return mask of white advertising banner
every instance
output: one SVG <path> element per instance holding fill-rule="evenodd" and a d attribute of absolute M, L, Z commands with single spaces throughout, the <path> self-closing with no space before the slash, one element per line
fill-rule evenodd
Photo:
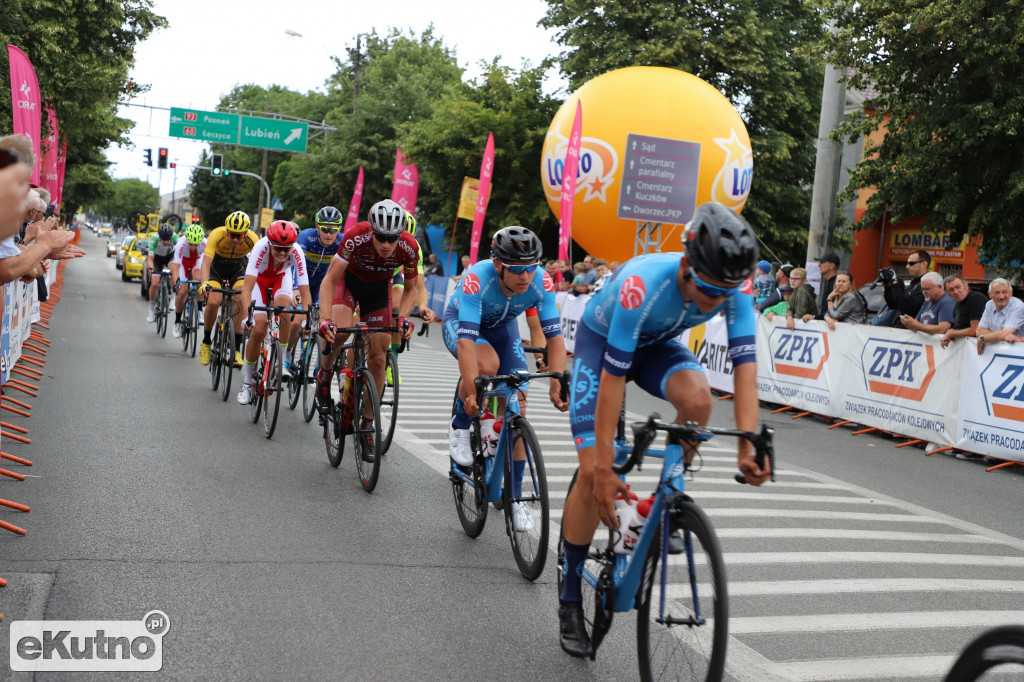
<path fill-rule="evenodd" d="M 563 336 L 567 352 L 574 353 L 576 335 L 582 316 L 585 306 L 592 296 L 589 294 L 577 296 L 567 296 L 563 302 L 560 309 L 560 318 Z"/>
<path fill-rule="evenodd" d="M 701 365 L 705 368 L 709 383 L 714 389 L 731 394 L 733 390 L 733 371 L 731 359 L 728 352 L 728 331 L 725 317 L 718 315 L 704 324 L 686 331 L 681 335 L 680 340 L 694 353 Z"/>
<path fill-rule="evenodd" d="M 796 323 L 794 330 L 788 330 L 783 317 L 776 317 L 770 321 L 761 315 L 757 320 L 758 392 L 762 400 L 782 404 L 828 416 L 838 416 L 839 408 L 834 399 L 831 378 L 836 370 L 833 344 L 828 327 L 823 322 Z"/>
<path fill-rule="evenodd" d="M 972 339 L 961 343 L 963 368 L 959 389 L 959 408 L 955 444 L 958 448 L 1003 459 L 1024 462 L 1024 348 L 1017 344 L 1002 343 L 985 346 L 983 354 L 978 355 L 976 342 Z"/>

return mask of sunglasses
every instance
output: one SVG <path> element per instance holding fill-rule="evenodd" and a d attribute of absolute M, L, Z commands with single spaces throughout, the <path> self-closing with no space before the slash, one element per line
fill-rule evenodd
<path fill-rule="evenodd" d="M 906 264 L 908 265 L 912 265 L 917 264 L 922 262 L 924 261 L 907 261 Z"/>
<path fill-rule="evenodd" d="M 374 233 L 374 239 L 375 239 L 383 243 L 396 243 L 399 239 L 400 235 L 388 235 L 384 236 Z"/>
<path fill-rule="evenodd" d="M 530 274 L 534 273 L 539 266 L 540 265 L 536 263 L 531 265 L 509 265 L 503 264 L 503 267 L 513 274 L 520 275 L 525 273 Z"/>
<path fill-rule="evenodd" d="M 277 252 L 286 252 L 291 250 L 292 246 L 291 245 L 283 246 L 275 245 L 271 244 L 271 249 Z"/>
<path fill-rule="evenodd" d="M 684 276 L 684 280 L 689 281 L 692 279 L 698 290 L 703 294 L 711 298 L 726 297 L 731 297 L 738 291 L 737 287 L 731 287 L 725 288 L 710 284 L 702 280 L 693 269 Z"/>
<path fill-rule="evenodd" d="M 329 234 L 337 233 L 341 230 L 339 227 L 319 226 L 319 231 Z"/>
<path fill-rule="evenodd" d="M 236 239 L 241 240 L 245 235 L 244 233 L 240 233 L 228 232 L 228 235 L 229 239 L 235 240 Z"/>

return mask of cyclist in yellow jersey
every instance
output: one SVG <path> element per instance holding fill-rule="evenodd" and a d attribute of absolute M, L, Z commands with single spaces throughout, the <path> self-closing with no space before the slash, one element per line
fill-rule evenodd
<path fill-rule="evenodd" d="M 424 325 L 430 324 L 434 316 L 428 305 L 428 296 L 423 275 L 424 271 L 423 264 L 423 249 L 420 249 L 417 266 L 418 277 L 413 281 L 416 297 L 416 304 L 419 308 Z M 397 320 L 398 313 L 404 294 L 404 276 L 401 268 L 397 268 L 394 273 L 392 280 L 392 293 L 393 319 Z M 405 230 L 415 237 L 417 229 L 417 221 L 411 212 L 406 211 L 407 226 Z M 391 343 L 392 350 L 397 352 L 401 344 Z M 391 377 L 387 377 L 388 381 L 391 382 Z"/>
<path fill-rule="evenodd" d="M 198 291 L 201 298 L 206 296 L 209 287 L 241 289 L 249 254 L 260 237 L 250 229 L 251 222 L 248 215 L 240 210 L 228 215 L 224 226 L 216 228 L 209 234 L 202 264 L 202 270 L 200 278 L 203 282 Z M 209 365 L 211 353 L 211 333 L 216 322 L 222 295 L 209 292 L 204 315 L 204 336 L 198 353 L 201 365 Z M 235 367 L 242 367 L 241 345 L 242 341 L 241 325 L 246 311 L 239 305 L 234 312 L 234 321 L 236 345 L 235 352 Z"/>

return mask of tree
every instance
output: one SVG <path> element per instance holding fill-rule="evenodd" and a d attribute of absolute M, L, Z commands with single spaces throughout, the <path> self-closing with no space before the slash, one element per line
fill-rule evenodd
<path fill-rule="evenodd" d="M 134 178 L 128 178 L 109 181 L 108 195 L 104 199 L 88 204 L 99 212 L 110 218 L 122 217 L 127 219 L 135 212 L 149 213 L 156 211 L 160 205 L 160 198 L 158 189 L 147 182 Z"/>
<path fill-rule="evenodd" d="M 745 0 L 680 3 L 675 0 L 548 0 L 548 11 L 540 24 L 558 30 L 558 42 L 572 50 L 561 55 L 561 68 L 574 90 L 597 75 L 625 66 L 644 65 L 678 68 L 702 78 L 722 92 L 739 111 L 750 135 L 754 158 L 754 180 L 744 215 L 764 242 L 782 258 L 802 262 L 805 256 L 823 65 L 818 54 L 824 24 L 813 3 L 796 0 Z"/>
<path fill-rule="evenodd" d="M 1024 211 L 1024 93 L 1024 54 L 1020 49 L 1024 34 L 1021 0 L 998 2 L 992 0 L 933 2 L 914 0 L 897 5 L 881 0 L 859 0 L 855 3 L 833 1 L 828 9 L 837 26 L 837 35 L 829 41 L 829 60 L 852 71 L 847 87 L 876 90 L 875 108 L 863 112 L 840 129 L 841 135 L 866 135 L 885 126 L 882 144 L 866 150 L 866 158 L 854 169 L 844 195 L 850 199 L 860 188 L 875 188 L 857 227 L 870 226 L 888 210 L 890 222 L 924 216 L 927 230 L 952 230 L 951 241 L 957 242 L 963 235 L 982 236 L 981 255 L 1003 267 L 1024 260 L 1024 244 L 1014 223 Z"/>

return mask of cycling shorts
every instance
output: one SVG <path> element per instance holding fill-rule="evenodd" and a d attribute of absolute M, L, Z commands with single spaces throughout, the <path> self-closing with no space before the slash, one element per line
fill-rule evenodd
<path fill-rule="evenodd" d="M 178 281 L 183 282 L 189 279 L 193 271 L 199 263 L 199 259 L 198 258 L 194 260 L 183 260 L 179 269 L 178 276 Z"/>
<path fill-rule="evenodd" d="M 486 344 L 492 346 L 499 358 L 499 373 L 504 374 L 520 371 L 528 371 L 527 359 L 523 350 L 522 341 L 520 337 L 517 318 L 513 318 L 496 327 L 481 327 L 475 344 Z M 458 312 L 449 307 L 445 313 L 442 325 L 443 340 L 451 355 L 458 359 L 457 349 L 459 340 L 458 331 L 459 324 Z M 529 390 L 529 383 L 520 385 L 520 390 L 525 393 Z"/>
<path fill-rule="evenodd" d="M 268 306 L 267 297 L 269 291 L 269 300 L 273 301 L 279 296 L 283 294 L 291 298 L 293 289 L 291 270 L 288 269 L 272 277 L 263 278 L 258 277 L 254 286 L 251 299 L 256 306 Z M 254 316 L 261 315 L 266 317 L 267 312 L 258 310 L 253 312 Z"/>
<path fill-rule="evenodd" d="M 247 264 L 247 257 L 244 258 L 231 260 L 214 257 L 211 263 L 210 272 L 210 280 L 218 282 L 217 286 L 220 287 L 222 283 L 229 283 L 235 288 L 239 288 L 239 286 L 234 286 L 237 282 L 244 281 L 245 271 Z"/>
<path fill-rule="evenodd" d="M 154 255 L 153 276 L 159 276 L 163 269 L 168 268 L 173 258 L 173 254 L 169 254 L 165 256 Z"/>
<path fill-rule="evenodd" d="M 596 446 L 595 423 L 598 389 L 607 339 L 590 329 L 584 322 L 578 325 L 575 342 L 570 401 L 570 421 L 576 450 Z M 627 381 L 633 381 L 648 393 L 662 399 L 666 399 L 666 388 L 670 376 L 679 371 L 690 370 L 706 373 L 695 356 L 677 337 L 662 342 L 645 346 L 634 355 L 632 364 L 627 375 Z"/>
<path fill-rule="evenodd" d="M 360 311 L 360 319 L 370 327 L 384 327 L 391 326 L 391 281 L 387 279 L 370 282 L 365 282 L 354 275 L 346 271 L 343 278 L 338 283 L 335 290 L 333 305 L 342 305 L 354 310 L 358 307 Z"/>

